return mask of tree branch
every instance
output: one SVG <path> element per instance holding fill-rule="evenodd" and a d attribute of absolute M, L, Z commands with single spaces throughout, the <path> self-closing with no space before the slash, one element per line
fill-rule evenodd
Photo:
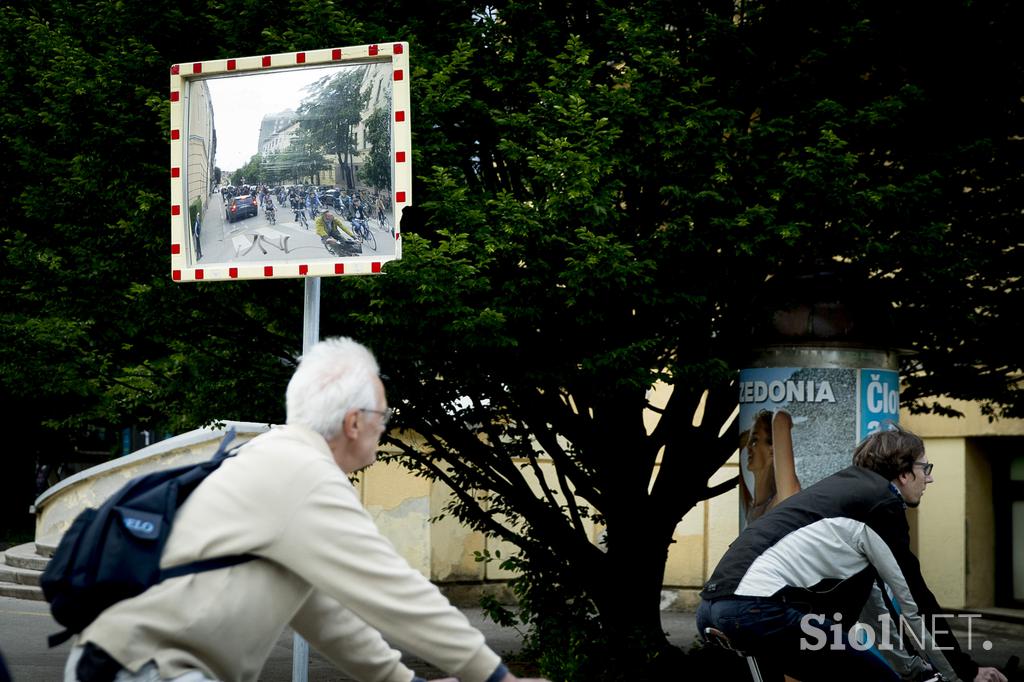
<path fill-rule="evenodd" d="M 701 501 L 710 499 L 726 492 L 737 486 L 740 479 L 740 475 L 737 475 L 732 478 L 724 482 L 709 488 L 706 487 L 704 493 L 696 501 Z"/>

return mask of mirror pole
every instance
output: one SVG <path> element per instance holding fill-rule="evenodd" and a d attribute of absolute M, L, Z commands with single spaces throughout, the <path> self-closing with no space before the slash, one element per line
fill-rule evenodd
<path fill-rule="evenodd" d="M 302 350 L 304 355 L 319 340 L 320 286 L 320 277 L 307 277 L 305 283 Z M 309 643 L 297 633 L 293 634 L 293 649 L 292 682 L 307 682 L 308 678 L 309 652 Z"/>
<path fill-rule="evenodd" d="M 312 346 L 319 341 L 320 299 L 320 277 L 306 277 L 305 282 L 305 289 L 302 350 L 303 354 L 309 351 Z"/>
<path fill-rule="evenodd" d="M 302 636 L 297 633 L 293 633 L 293 647 L 292 682 L 307 682 L 308 676 L 309 643 Z"/>

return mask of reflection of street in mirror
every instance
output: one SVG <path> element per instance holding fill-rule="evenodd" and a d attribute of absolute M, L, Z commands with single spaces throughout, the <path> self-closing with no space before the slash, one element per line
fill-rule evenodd
<path fill-rule="evenodd" d="M 199 246 L 196 262 L 202 264 L 291 260 L 298 261 L 337 258 L 325 246 L 315 231 L 313 220 L 308 213 L 302 214 L 290 207 L 286 201 L 283 206 L 274 201 L 276 217 L 273 223 L 267 217 L 265 207 L 259 206 L 257 215 L 228 219 L 228 206 L 230 201 L 216 192 L 209 197 L 199 233 Z M 395 239 L 390 230 L 393 219 L 390 210 L 385 212 L 383 225 L 376 213 L 367 222 L 370 238 L 359 244 L 362 256 L 393 256 L 396 250 Z M 351 221 L 340 216 L 341 223 L 348 229 L 352 229 Z M 304 225 L 301 217 L 307 218 Z"/>
<path fill-rule="evenodd" d="M 186 120 L 189 158 L 184 184 L 192 217 L 192 263 L 207 265 L 216 263 L 300 261 L 352 256 L 397 257 L 399 250 L 394 232 L 394 205 L 388 198 L 395 184 L 391 138 L 393 85 L 389 63 L 378 62 L 295 69 L 197 79 L 190 91 L 190 115 Z M 322 241 L 314 222 L 319 212 L 332 208 L 352 242 L 344 234 L 334 235 L 341 243 Z"/>

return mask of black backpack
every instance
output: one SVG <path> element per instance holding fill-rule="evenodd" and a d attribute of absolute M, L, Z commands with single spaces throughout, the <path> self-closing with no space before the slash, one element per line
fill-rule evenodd
<path fill-rule="evenodd" d="M 115 493 L 98 509 L 88 508 L 81 512 L 64 535 L 41 577 L 40 584 L 56 621 L 67 629 L 48 638 L 49 646 L 56 646 L 83 630 L 104 610 L 118 601 L 138 595 L 151 586 L 168 578 L 235 565 L 256 558 L 248 554 L 211 558 L 160 570 L 159 562 L 177 510 L 192 491 L 228 457 L 236 453 L 226 449 L 236 433 L 232 427 L 225 436 L 213 457 L 207 461 L 143 475 L 131 480 Z"/>

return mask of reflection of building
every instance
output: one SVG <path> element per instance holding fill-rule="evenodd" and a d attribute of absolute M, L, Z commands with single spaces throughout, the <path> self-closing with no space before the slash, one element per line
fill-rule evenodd
<path fill-rule="evenodd" d="M 257 148 L 265 169 L 269 170 L 266 180 L 272 184 L 303 184 L 306 180 L 305 174 L 295 169 L 294 162 L 295 148 L 300 146 L 301 121 L 294 110 L 289 109 L 281 112 L 265 115 L 261 121 Z M 319 170 L 320 184 L 334 184 L 333 166 L 325 162 L 324 166 L 328 170 Z M 291 160 L 284 156 L 289 152 L 293 153 Z"/>
<path fill-rule="evenodd" d="M 258 145 L 258 151 L 264 159 L 273 154 L 285 151 L 290 144 L 292 139 L 297 132 L 298 124 L 295 111 L 289 109 L 278 113 L 265 115 L 261 121 Z"/>
<path fill-rule="evenodd" d="M 389 64 L 377 64 L 371 66 L 366 70 L 360 90 L 364 94 L 369 93 L 367 104 L 360 116 L 360 121 L 356 128 L 355 137 L 354 171 L 355 177 L 359 179 L 359 171 L 371 149 L 366 135 L 366 121 L 378 109 L 390 110 L 391 104 L 391 68 Z"/>
<path fill-rule="evenodd" d="M 189 90 L 187 117 L 188 127 L 186 178 L 187 203 L 190 209 L 190 224 L 194 224 L 195 219 L 205 207 L 205 199 L 212 190 L 216 138 L 214 128 L 214 114 L 208 86 L 204 80 L 197 80 Z"/>
<path fill-rule="evenodd" d="M 272 183 L 280 182 L 300 184 L 312 180 L 317 184 L 328 186 L 344 185 L 345 174 L 335 152 L 313 153 L 322 160 L 319 168 L 309 168 L 308 156 L 301 151 L 302 125 L 295 110 L 287 110 L 265 115 L 261 121 L 257 148 L 263 162 L 273 162 L 276 155 L 284 156 L 291 151 L 290 159 L 279 158 L 281 164 L 288 164 L 286 168 L 273 169 L 283 172 L 269 174 Z M 368 100 L 359 115 L 359 121 L 351 131 L 353 146 L 351 154 L 353 176 L 357 179 L 360 168 L 372 149 L 366 133 L 366 121 L 378 109 L 390 110 L 391 84 L 391 64 L 379 63 L 359 67 L 362 73 L 358 91 Z M 297 158 L 300 165 L 309 169 L 300 171 L 295 168 Z"/>

